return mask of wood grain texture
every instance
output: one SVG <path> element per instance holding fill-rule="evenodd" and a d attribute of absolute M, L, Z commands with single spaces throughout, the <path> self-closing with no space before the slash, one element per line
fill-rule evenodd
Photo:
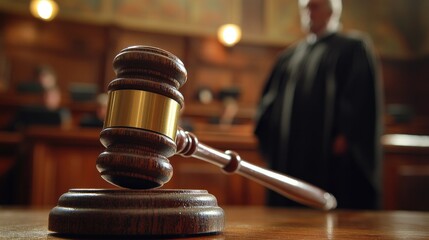
<path fill-rule="evenodd" d="M 103 179 L 115 185 L 126 188 L 139 189 L 147 189 L 159 187 L 170 180 L 174 170 L 167 159 L 175 153 L 176 147 L 173 140 L 159 133 L 144 129 L 125 126 L 121 127 L 105 127 L 100 134 L 100 140 L 106 149 L 99 157 L 97 161 L 97 167 Z M 158 48 L 146 46 L 131 46 L 120 51 L 114 59 L 113 66 L 116 77 L 108 86 L 109 91 L 128 89 L 145 91 L 162 95 L 174 100 L 183 106 L 184 102 L 183 95 L 177 90 L 187 81 L 187 73 L 180 59 L 168 52 Z M 142 109 L 135 109 L 135 111 L 142 111 Z M 154 119 L 154 121 L 161 121 L 161 119 Z"/>
<path fill-rule="evenodd" d="M 358 239 L 376 239 L 380 240 L 401 239 L 413 240 L 418 239 L 429 239 L 429 230 L 427 226 L 429 219 L 429 212 L 387 211 L 353 211 L 339 210 L 328 212 L 304 209 L 296 209 L 253 207 L 224 207 L 225 213 L 225 230 L 219 235 L 185 237 L 181 239 L 232 239 L 236 240 L 243 239 L 317 239 L 348 239 L 353 240 Z M 48 230 L 48 210 L 25 209 L 21 208 L 16 209 L 4 208 L 0 210 L 0 239 L 64 239 Z M 112 236 L 107 236 L 103 239 L 112 238 Z M 73 239 L 71 236 L 66 239 Z"/>
<path fill-rule="evenodd" d="M 224 214 L 222 209 L 217 206 L 216 198 L 204 190 L 144 190 L 92 189 L 72 189 L 67 193 L 63 194 L 59 199 L 58 206 L 52 209 L 49 215 L 49 230 L 56 232 L 63 236 L 69 235 L 82 236 L 120 236 L 126 238 L 126 236 L 141 236 L 145 235 L 156 236 L 176 236 L 220 233 L 224 227 Z"/>

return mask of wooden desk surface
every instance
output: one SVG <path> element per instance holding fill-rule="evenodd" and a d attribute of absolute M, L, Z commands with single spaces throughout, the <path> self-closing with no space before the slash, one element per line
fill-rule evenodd
<path fill-rule="evenodd" d="M 195 237 L 189 239 L 309 239 L 404 239 L 408 240 L 415 239 L 429 239 L 429 212 L 384 211 L 380 212 L 358 211 L 339 211 L 325 212 L 307 209 L 281 209 L 258 207 L 223 207 L 225 211 L 226 225 L 224 232 L 218 235 Z M 20 209 L 0 208 L 0 239 L 60 239 L 47 230 L 49 210 Z"/>

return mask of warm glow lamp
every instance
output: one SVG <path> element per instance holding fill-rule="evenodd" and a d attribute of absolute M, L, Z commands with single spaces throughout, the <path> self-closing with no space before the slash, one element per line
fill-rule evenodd
<path fill-rule="evenodd" d="M 52 20 L 57 15 L 58 11 L 58 6 L 56 2 L 52 0 L 32 0 L 30 4 L 30 10 L 33 16 L 34 16 L 43 20 L 48 21 Z"/>
<path fill-rule="evenodd" d="M 239 42 L 241 38 L 241 29 L 238 25 L 232 24 L 224 24 L 226 25 L 222 25 L 218 30 L 218 38 L 220 42 L 226 46 L 232 46 Z"/>

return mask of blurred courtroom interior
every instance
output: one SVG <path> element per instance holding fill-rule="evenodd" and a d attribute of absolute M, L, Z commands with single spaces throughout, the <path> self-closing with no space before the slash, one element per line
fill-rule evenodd
<path fill-rule="evenodd" d="M 109 188 L 114 187 L 103 181 L 95 167 L 97 156 L 104 150 L 99 141 L 100 127 L 85 128 L 78 123 L 85 115 L 96 112 L 96 95 L 106 92 L 107 84 L 115 78 L 111 61 L 121 49 L 133 45 L 149 45 L 164 49 L 176 55 L 183 61 L 188 72 L 188 81 L 181 90 L 185 100 L 185 107 L 181 114 L 181 124 L 196 133 L 200 141 L 217 149 L 237 151 L 243 159 L 260 166 L 266 166 L 258 152 L 258 144 L 253 135 L 253 118 L 263 85 L 277 55 L 286 47 L 302 37 L 296 0 L 55 0 L 60 11 L 52 21 L 45 21 L 32 16 L 29 9 L 31 0 L 0 0 L 0 128 L 7 126 L 21 107 L 42 102 L 41 95 L 20 91 L 19 86 L 35 79 L 35 70 L 42 66 L 49 66 L 55 73 L 61 94 L 61 105 L 70 111 L 71 121 L 67 126 L 32 126 L 20 131 L 0 131 L 0 205 L 25 205 L 51 207 L 56 205 L 59 196 L 72 188 Z M 425 10 L 429 9 L 429 0 L 415 0 L 411 3 L 407 0 L 343 0 L 343 31 L 354 29 L 368 33 L 372 39 L 381 64 L 384 93 L 383 180 L 383 209 L 429 210 L 429 16 Z M 164 188 L 206 189 L 217 197 L 220 205 L 263 205 L 265 188 L 239 176 L 223 174 L 217 167 L 198 160 L 174 156 L 170 159 L 174 168 L 174 177 Z M 217 29 L 226 22 L 241 26 L 242 38 L 235 46 L 223 46 L 217 38 Z"/>

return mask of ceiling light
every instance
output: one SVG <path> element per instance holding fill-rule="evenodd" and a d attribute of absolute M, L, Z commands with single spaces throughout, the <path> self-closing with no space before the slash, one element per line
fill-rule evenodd
<path fill-rule="evenodd" d="M 218 38 L 220 42 L 226 46 L 232 46 L 239 42 L 241 38 L 241 30 L 239 26 L 234 24 L 224 24 L 226 25 L 222 25 L 218 30 Z"/>
<path fill-rule="evenodd" d="M 48 21 L 52 20 L 57 14 L 58 12 L 58 6 L 56 2 L 52 0 L 32 0 L 30 4 L 30 10 L 33 16 L 34 16 L 43 20 Z"/>

